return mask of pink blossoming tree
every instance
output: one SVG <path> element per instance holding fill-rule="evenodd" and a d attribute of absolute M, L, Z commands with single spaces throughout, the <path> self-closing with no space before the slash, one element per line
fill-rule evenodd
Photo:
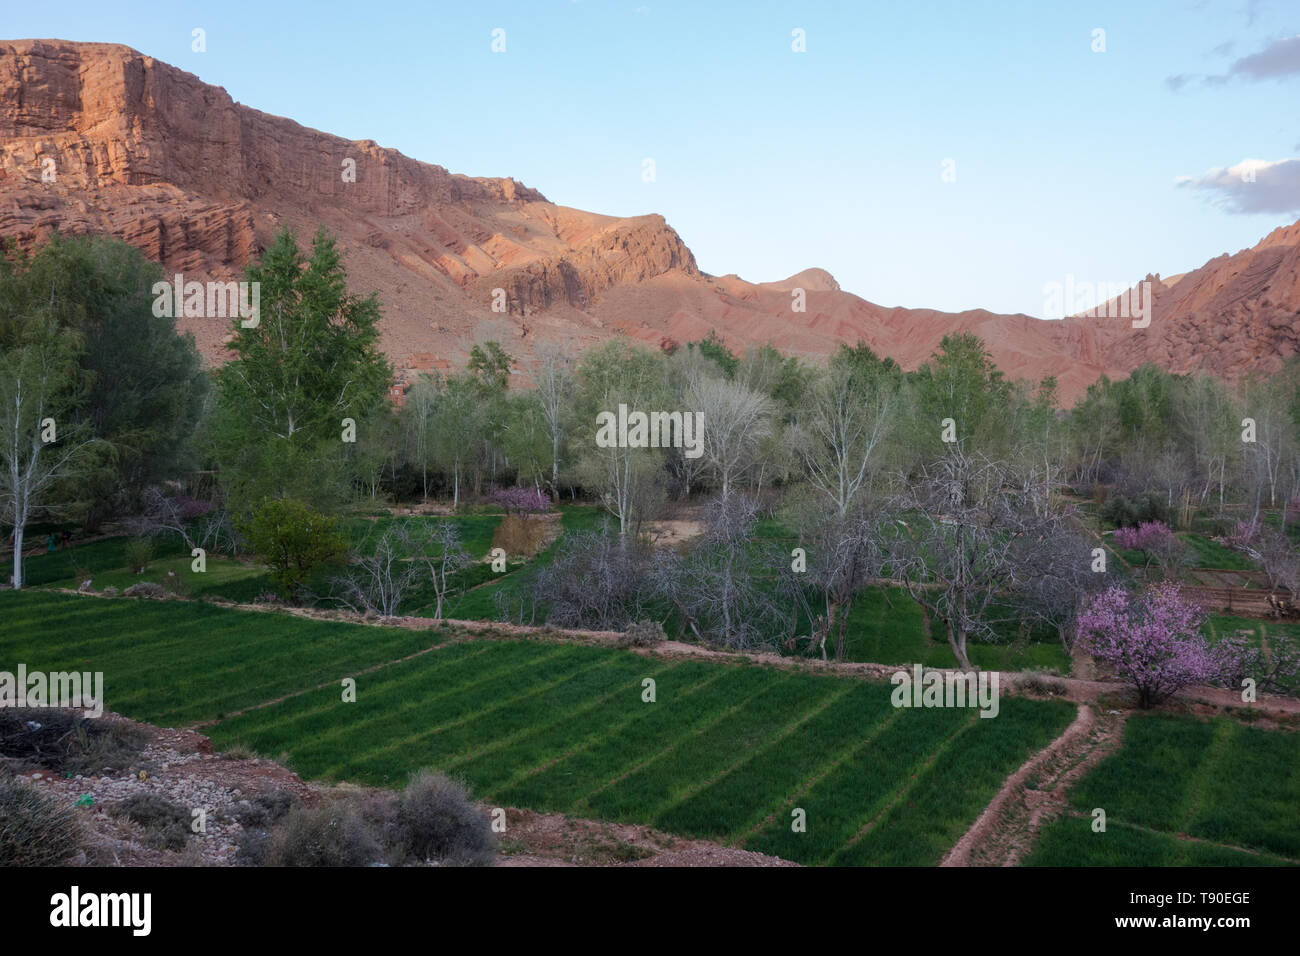
<path fill-rule="evenodd" d="M 1178 586 L 1165 582 L 1136 595 L 1116 585 L 1089 601 L 1078 621 L 1079 637 L 1094 656 L 1113 667 L 1117 677 L 1136 688 L 1141 708 L 1150 708 L 1190 685 L 1209 682 L 1219 677 L 1223 664 L 1200 631 L 1205 613 L 1182 597 Z"/>

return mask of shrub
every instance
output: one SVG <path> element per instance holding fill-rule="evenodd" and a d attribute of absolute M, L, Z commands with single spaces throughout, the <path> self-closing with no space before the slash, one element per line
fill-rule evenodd
<path fill-rule="evenodd" d="M 265 828 L 282 820 L 298 802 L 291 792 L 283 790 L 275 790 L 264 794 L 259 794 L 247 800 L 240 801 L 232 812 L 233 818 L 245 828 Z"/>
<path fill-rule="evenodd" d="M 154 553 L 153 544 L 150 540 L 143 538 L 132 538 L 127 542 L 125 550 L 127 566 L 132 573 L 140 573 L 146 570 L 153 559 Z"/>
<path fill-rule="evenodd" d="M 1137 597 L 1117 585 L 1094 597 L 1079 617 L 1078 630 L 1086 648 L 1096 657 L 1113 667 L 1118 678 L 1132 685 L 1138 693 L 1140 708 L 1150 708 L 1187 686 L 1216 679 L 1222 669 L 1222 662 L 1218 660 L 1200 630 L 1205 617 L 1201 610 L 1181 597 L 1178 586 L 1161 583 Z"/>
<path fill-rule="evenodd" d="M 1043 696 L 1061 696 L 1067 693 L 1067 684 L 1057 676 L 1036 670 L 1025 672 L 1017 683 L 1017 688 L 1032 694 Z"/>
<path fill-rule="evenodd" d="M 343 560 L 347 552 L 347 542 L 337 529 L 337 519 L 313 510 L 302 502 L 292 499 L 266 499 L 248 520 L 240 523 L 238 529 L 253 550 L 264 556 L 272 578 L 286 597 L 295 601 L 312 573 L 320 567 Z"/>
<path fill-rule="evenodd" d="M 180 850 L 187 844 L 191 815 L 185 808 L 153 793 L 136 793 L 125 799 L 116 807 L 115 815 L 126 817 L 146 830 L 146 842 L 157 849 Z"/>
<path fill-rule="evenodd" d="M 159 583 L 144 581 L 131 585 L 123 592 L 126 597 L 133 597 L 157 599 L 165 597 L 167 592 Z"/>
<path fill-rule="evenodd" d="M 81 834 L 80 825 L 71 810 L 40 794 L 34 787 L 14 781 L 0 782 L 0 867 L 23 866 L 56 866 L 66 863 L 78 850 Z"/>
<path fill-rule="evenodd" d="M 394 831 L 395 841 L 394 849 L 408 861 L 437 861 L 459 865 L 489 865 L 493 859 L 494 843 L 489 821 L 473 803 L 463 788 L 440 773 L 422 771 L 415 775 L 398 799 Z"/>
<path fill-rule="evenodd" d="M 1156 494 L 1147 492 L 1140 496 L 1135 502 L 1122 495 L 1111 496 L 1100 509 L 1099 514 L 1102 519 L 1118 527 L 1136 527 L 1145 522 L 1158 521 L 1168 525 L 1172 517 L 1168 505 Z"/>
<path fill-rule="evenodd" d="M 120 721 L 85 717 L 74 711 L 40 708 L 1 708 L 0 713 L 0 755 L 28 767 L 37 767 L 67 774 L 97 773 L 108 767 L 121 767 L 130 762 L 144 747 L 147 735 L 140 727 Z"/>
<path fill-rule="evenodd" d="M 354 802 L 346 797 L 327 801 L 312 807 L 295 806 L 267 836 L 261 854 L 261 863 L 266 866 L 323 867 L 364 866 L 383 859 L 383 851 Z M 258 851 L 251 848 L 250 856 Z"/>
<path fill-rule="evenodd" d="M 662 626 L 658 621 L 641 620 L 631 625 L 625 632 L 620 640 L 620 645 L 626 647 L 653 647 L 666 640 L 666 635 Z"/>
<path fill-rule="evenodd" d="M 500 506 L 509 514 L 530 514 L 544 512 L 550 510 L 552 503 L 548 493 L 529 487 L 512 487 L 501 489 L 495 489 L 489 494 L 489 499 Z"/>

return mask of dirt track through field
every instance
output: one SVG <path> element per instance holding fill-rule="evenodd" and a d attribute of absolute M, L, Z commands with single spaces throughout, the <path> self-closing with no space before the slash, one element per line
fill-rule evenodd
<path fill-rule="evenodd" d="M 1099 719 L 1092 705 L 1080 703 L 1076 718 L 1059 737 L 1030 758 L 1006 780 L 986 808 L 939 864 L 945 867 L 983 866 L 1014 866 L 1032 848 L 1044 823 L 1067 810 L 1067 792 L 1074 782 L 1118 745 L 1124 715 L 1106 713 Z"/>

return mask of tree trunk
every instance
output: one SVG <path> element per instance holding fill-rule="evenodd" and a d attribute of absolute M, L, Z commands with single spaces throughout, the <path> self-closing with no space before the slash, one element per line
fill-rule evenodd
<path fill-rule="evenodd" d="M 13 558 L 13 585 L 15 590 L 19 590 L 23 587 L 22 574 L 22 553 L 25 525 L 25 521 L 16 523 L 13 534 L 14 553 Z"/>
<path fill-rule="evenodd" d="M 954 653 L 960 670 L 965 671 L 974 670 L 968 657 L 966 648 L 967 638 L 965 631 L 948 624 L 947 629 L 950 646 Z"/>

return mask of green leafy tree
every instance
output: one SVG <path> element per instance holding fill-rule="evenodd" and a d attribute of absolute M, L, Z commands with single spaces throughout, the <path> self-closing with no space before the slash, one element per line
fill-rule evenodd
<path fill-rule="evenodd" d="M 344 439 L 345 419 L 352 419 L 358 432 L 381 407 L 393 372 L 379 348 L 380 308 L 374 295 L 363 298 L 351 294 L 335 241 L 322 230 L 313 241 L 310 258 L 304 259 L 289 231 L 279 233 L 258 264 L 247 269 L 247 280 L 260 284 L 260 316 L 257 325 L 247 328 L 236 319 L 231 347 L 237 356 L 216 373 L 220 390 L 212 433 L 215 454 L 228 492 L 244 502 L 293 494 L 315 501 L 337 502 L 348 493 L 352 478 Z"/>
<path fill-rule="evenodd" d="M 237 528 L 255 553 L 262 555 L 271 571 L 272 578 L 285 596 L 296 601 L 300 595 L 303 587 L 314 571 L 323 566 L 341 561 L 347 555 L 347 542 L 339 532 L 337 518 L 319 513 L 297 499 L 268 499 L 260 504 L 248 518 L 239 522 Z"/>
<path fill-rule="evenodd" d="M 740 358 L 730 351 L 715 330 L 711 330 L 708 336 L 702 341 L 688 343 L 688 349 L 698 351 L 718 365 L 728 379 L 733 379 L 740 365 Z"/>
<path fill-rule="evenodd" d="M 931 459 L 944 450 L 942 423 L 944 419 L 953 418 L 957 441 L 963 448 L 977 448 L 984 454 L 997 454 L 1005 450 L 1008 438 L 1006 425 L 1014 391 L 995 365 L 982 340 L 972 333 L 957 333 L 944 336 L 937 352 L 915 372 L 912 378 L 915 396 L 914 447 Z"/>
<path fill-rule="evenodd" d="M 191 466 L 192 439 L 209 386 L 191 335 L 177 333 L 174 317 L 154 314 L 152 288 L 162 277 L 160 268 L 132 246 L 111 237 L 54 237 L 29 255 L 12 248 L 0 264 L 0 340 L 14 341 L 24 327 L 36 319 L 76 334 L 77 362 L 83 393 L 62 427 L 85 424 L 96 441 L 88 450 L 73 484 L 57 489 L 57 495 L 92 528 L 110 514 L 137 507 L 145 489 Z"/>

